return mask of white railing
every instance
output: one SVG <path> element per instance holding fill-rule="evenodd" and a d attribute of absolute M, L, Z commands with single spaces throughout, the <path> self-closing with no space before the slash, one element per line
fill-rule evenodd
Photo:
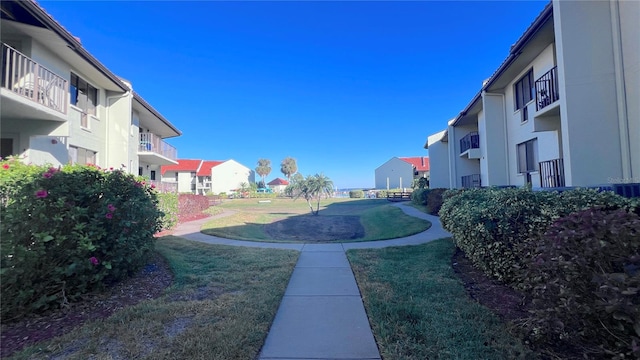
<path fill-rule="evenodd" d="M 2 87 L 31 100 L 63 114 L 67 113 L 67 102 L 68 85 L 66 80 L 44 67 L 25 55 L 3 43 L 2 46 Z"/>
<path fill-rule="evenodd" d="M 139 152 L 150 152 L 162 155 L 163 156 L 172 160 L 177 160 L 177 149 L 164 141 L 158 136 L 152 133 L 140 133 L 140 137 Z"/>

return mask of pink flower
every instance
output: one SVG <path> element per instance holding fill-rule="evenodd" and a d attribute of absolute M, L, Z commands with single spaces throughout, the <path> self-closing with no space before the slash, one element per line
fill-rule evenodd
<path fill-rule="evenodd" d="M 50 173 L 54 173 L 58 171 L 59 170 L 53 167 L 50 167 L 47 172 Z"/>
<path fill-rule="evenodd" d="M 111 167 L 108 169 L 112 171 L 115 169 L 112 167 Z"/>
<path fill-rule="evenodd" d="M 43 177 L 48 179 L 52 177 L 52 173 L 50 172 L 45 172 L 47 173 L 43 173 Z"/>
<path fill-rule="evenodd" d="M 3 164 L 2 166 L 4 170 L 5 168 L 5 170 L 10 168 L 9 164 Z"/>
<path fill-rule="evenodd" d="M 112 219 L 113 217 L 113 213 L 109 213 L 111 212 L 108 213 L 104 216 L 108 219 Z"/>
<path fill-rule="evenodd" d="M 155 189 L 156 185 L 152 183 L 151 186 L 152 189 Z"/>
<path fill-rule="evenodd" d="M 116 208 L 114 205 L 110 204 L 108 204 L 107 209 L 111 212 L 113 212 L 117 209 Z"/>
<path fill-rule="evenodd" d="M 36 197 L 39 198 L 46 198 L 48 196 L 48 192 L 46 190 L 42 189 L 39 189 L 35 194 Z"/>
<path fill-rule="evenodd" d="M 90 259 L 89 257 L 90 262 L 95 266 L 99 264 L 99 260 L 95 257 L 91 257 Z"/>

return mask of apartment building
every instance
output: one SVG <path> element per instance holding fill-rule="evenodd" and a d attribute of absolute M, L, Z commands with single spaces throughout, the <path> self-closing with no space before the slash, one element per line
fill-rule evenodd
<path fill-rule="evenodd" d="M 0 30 L 2 42 L 2 52 L 0 98 L 0 111 L 1 157 L 17 155 L 26 163 L 60 165 L 69 163 L 94 164 L 103 168 L 124 169 L 128 172 L 148 177 L 152 181 L 159 181 L 161 165 L 177 164 L 177 150 L 163 139 L 181 135 L 180 131 L 139 95 L 133 91 L 131 83 L 118 77 L 84 49 L 80 41 L 65 29 L 34 1 L 2 1 Z"/>
<path fill-rule="evenodd" d="M 223 161 L 215 161 L 195 159 L 179 159 L 176 165 L 168 165 L 162 166 L 161 171 L 162 180 L 163 184 L 174 184 L 178 192 L 183 193 L 190 193 L 204 195 L 209 194 L 230 193 L 235 191 L 240 188 L 242 183 L 251 183 L 255 182 L 255 173 L 254 171 L 232 159 Z"/>
<path fill-rule="evenodd" d="M 508 56 L 464 109 L 448 123 L 444 130 L 428 137 L 426 145 L 431 161 L 431 186 L 450 188 L 531 184 L 535 188 L 574 186 L 598 186 L 616 183 L 640 183 L 640 1 L 573 1 L 555 0 L 548 4 L 511 48 Z"/>

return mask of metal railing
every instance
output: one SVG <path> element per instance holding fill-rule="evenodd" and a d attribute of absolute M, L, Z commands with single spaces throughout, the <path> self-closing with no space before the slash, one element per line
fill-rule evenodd
<path fill-rule="evenodd" d="M 481 187 L 481 175 L 479 174 L 470 174 L 472 175 L 463 176 L 461 177 L 462 187 L 465 188 L 477 188 Z"/>
<path fill-rule="evenodd" d="M 149 180 L 149 183 L 154 185 L 156 190 L 162 193 L 177 193 L 178 187 L 178 183 L 176 182 L 170 182 L 153 180 Z"/>
<path fill-rule="evenodd" d="M 18 51 L 3 43 L 2 46 L 2 71 L 1 86 L 15 93 L 63 114 L 67 114 L 67 97 L 68 89 L 67 80 L 59 76 Z"/>
<path fill-rule="evenodd" d="M 553 103 L 559 99 L 558 83 L 557 70 L 557 65 L 543 75 L 537 80 L 535 81 L 536 101 L 536 109 L 537 111 Z"/>
<path fill-rule="evenodd" d="M 539 165 L 540 181 L 541 187 L 565 187 L 565 179 L 563 159 L 561 158 L 540 162 Z"/>
<path fill-rule="evenodd" d="M 470 149 L 475 149 L 479 148 L 479 136 L 478 132 L 471 132 L 466 135 L 460 140 L 460 153 L 464 153 L 466 151 Z"/>
<path fill-rule="evenodd" d="M 177 160 L 177 149 L 164 141 L 158 136 L 152 133 L 140 133 L 140 137 L 139 152 L 150 152 L 162 155 L 163 156 L 172 160 Z"/>

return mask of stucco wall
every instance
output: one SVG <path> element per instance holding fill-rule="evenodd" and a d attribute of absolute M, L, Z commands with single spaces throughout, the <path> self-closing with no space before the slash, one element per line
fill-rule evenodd
<path fill-rule="evenodd" d="M 436 141 L 432 143 L 430 142 L 428 148 L 429 155 L 430 177 L 429 184 L 430 188 L 450 188 L 449 171 L 448 142 Z"/>
<path fill-rule="evenodd" d="M 385 189 L 410 188 L 413 180 L 413 169 L 412 165 L 396 157 L 394 157 L 375 169 L 375 185 L 376 189 Z"/>
<path fill-rule="evenodd" d="M 248 168 L 233 160 L 229 160 L 212 168 L 212 184 L 211 186 L 212 192 L 216 194 L 222 192 L 228 193 L 235 189 L 238 189 L 243 182 L 250 183 L 252 171 Z"/>

